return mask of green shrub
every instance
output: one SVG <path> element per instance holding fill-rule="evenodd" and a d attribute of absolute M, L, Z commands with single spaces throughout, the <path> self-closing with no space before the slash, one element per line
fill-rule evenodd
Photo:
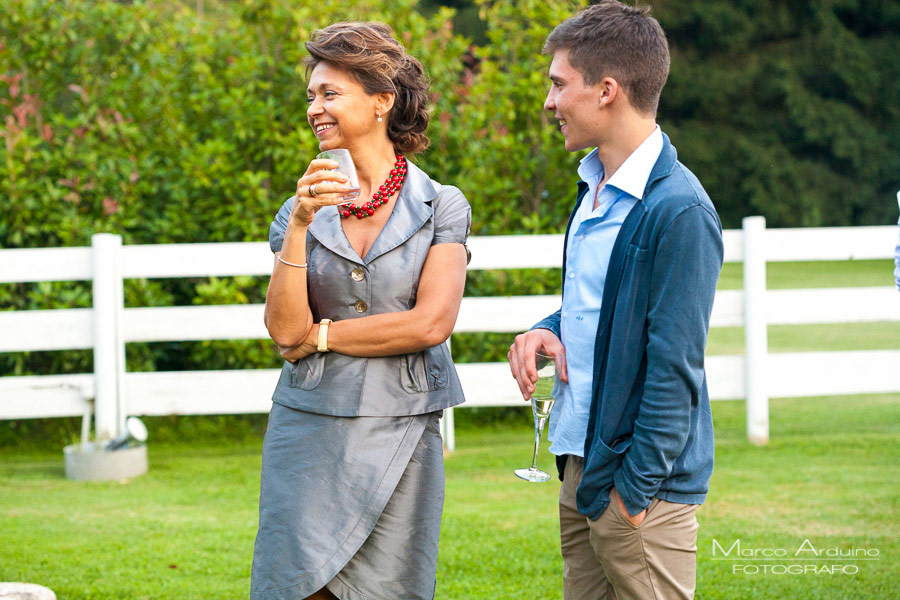
<path fill-rule="evenodd" d="M 451 9 L 420 8 L 415 0 L 358 0 L 352 3 L 281 2 L 276 0 L 127 2 L 108 0 L 6 0 L 0 15 L 0 195 L 4 200 L 0 247 L 81 246 L 96 232 L 121 233 L 126 244 L 264 240 L 269 222 L 318 148 L 307 123 L 303 45 L 313 30 L 340 20 L 381 20 L 391 25 L 404 45 L 422 61 L 432 79 L 431 148 L 417 160 L 435 179 L 461 187 L 473 205 L 473 234 L 549 233 L 562 231 L 571 207 L 578 155 L 565 152 L 554 118 L 541 109 L 547 91 L 549 58 L 540 53 L 549 30 L 584 4 L 570 0 L 455 0 L 479 45 L 453 31 Z M 749 214 L 765 214 L 771 226 L 857 225 L 893 222 L 900 160 L 900 33 L 900 11 L 894 3 L 687 0 L 679 3 L 656 2 L 655 14 L 666 29 L 673 55 L 672 71 L 660 105 L 659 119 L 679 150 L 679 158 L 700 177 L 729 228 Z M 128 345 L 128 370 L 269 367 L 279 362 L 268 340 Z M 125 282 L 127 306 L 262 302 L 267 278 L 224 278 Z M 90 286 L 79 282 L 0 285 L 0 311 L 90 306 Z M 553 293 L 559 290 L 558 270 L 471 274 L 466 295 Z M 89 351 L 0 354 L 0 374 L 88 372 L 92 359 Z M 454 356 L 461 361 L 501 360 L 512 336 L 505 334 L 454 335 Z"/>

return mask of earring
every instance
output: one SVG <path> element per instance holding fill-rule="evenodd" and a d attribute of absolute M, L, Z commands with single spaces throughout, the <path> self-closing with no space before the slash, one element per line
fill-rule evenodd
<path fill-rule="evenodd" d="M 381 113 L 376 113 L 378 122 L 382 122 L 383 120 L 380 114 Z"/>

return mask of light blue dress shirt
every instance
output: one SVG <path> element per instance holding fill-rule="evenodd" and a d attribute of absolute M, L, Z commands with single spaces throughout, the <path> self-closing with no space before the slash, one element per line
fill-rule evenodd
<path fill-rule="evenodd" d="M 567 244 L 563 303 L 561 309 L 561 338 L 566 350 L 568 384 L 560 383 L 556 392 L 557 401 L 550 415 L 548 436 L 551 442 L 550 451 L 556 455 L 570 454 L 583 457 L 593 382 L 593 354 L 606 276 L 611 253 L 622 224 L 630 211 L 643 195 L 650 173 L 663 148 L 662 130 L 657 126 L 653 133 L 635 150 L 601 188 L 597 189 L 604 176 L 604 169 L 595 149 L 582 160 L 578 170 L 579 177 L 589 185 L 589 189 L 579 206 L 570 226 Z M 596 197 L 596 206 L 591 200 Z"/>

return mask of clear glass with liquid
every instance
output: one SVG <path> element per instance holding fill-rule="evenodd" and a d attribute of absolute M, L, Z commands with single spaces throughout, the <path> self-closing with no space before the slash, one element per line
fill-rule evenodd
<path fill-rule="evenodd" d="M 515 470 L 516 476 L 527 481 L 536 482 L 548 481 L 551 476 L 537 467 L 537 457 L 543 430 L 555 400 L 553 393 L 557 376 L 554 357 L 540 353 L 536 353 L 536 364 L 538 372 L 538 379 L 535 383 L 535 389 L 531 399 L 532 408 L 535 421 L 535 435 L 532 462 L 529 468 Z"/>
<path fill-rule="evenodd" d="M 346 202 L 341 205 L 348 204 L 359 196 L 360 192 L 360 186 L 356 169 L 349 150 L 345 149 L 334 149 L 321 152 L 316 157 L 333 160 L 339 163 L 338 167 L 335 171 L 346 175 L 348 179 L 347 185 L 349 185 L 351 189 L 344 194 L 343 198 Z"/>

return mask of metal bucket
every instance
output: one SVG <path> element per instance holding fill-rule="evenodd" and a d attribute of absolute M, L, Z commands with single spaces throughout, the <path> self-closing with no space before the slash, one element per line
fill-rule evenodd
<path fill-rule="evenodd" d="M 92 443 L 82 444 L 67 445 L 64 449 L 66 477 L 70 479 L 88 481 L 116 480 L 133 478 L 148 472 L 147 446 L 142 444 L 107 452 L 101 444 Z"/>

